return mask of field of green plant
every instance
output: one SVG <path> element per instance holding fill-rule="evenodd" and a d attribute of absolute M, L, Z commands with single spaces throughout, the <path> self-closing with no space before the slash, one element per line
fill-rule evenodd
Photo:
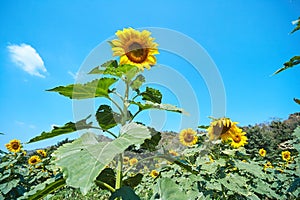
<path fill-rule="evenodd" d="M 163 93 L 152 87 L 142 87 L 146 82 L 143 71 L 156 64 L 156 54 L 158 54 L 158 45 L 146 30 L 140 31 L 130 28 L 116 31 L 117 39 L 110 41 L 113 56 L 119 56 L 119 60 L 111 60 L 91 70 L 89 74 L 98 75 L 97 79 L 83 84 L 79 83 L 56 87 L 47 91 L 55 92 L 65 97 L 78 100 L 94 98 L 103 98 L 109 103 L 99 105 L 96 112 L 77 122 L 68 122 L 63 126 L 55 127 L 49 132 L 45 132 L 31 139 L 28 143 L 32 143 L 81 130 L 87 131 L 74 141 L 64 141 L 53 147 L 27 152 L 17 138 L 6 143 L 7 152 L 1 151 L 0 178 L 0 199 L 121 199 L 125 200 L 154 199 L 171 200 L 224 199 L 297 199 L 300 195 L 300 113 L 295 113 L 286 121 L 277 120 L 267 123 L 253 126 L 239 127 L 237 122 L 227 117 L 217 118 L 211 117 L 211 123 L 207 125 L 199 125 L 197 131 L 188 127 L 179 133 L 161 132 L 140 121 L 136 121 L 136 117 L 142 112 L 155 109 L 185 114 L 184 108 L 179 108 L 173 105 L 162 102 Z M 294 57 L 288 62 L 276 74 L 299 63 L 299 57 Z M 103 140 L 92 130 L 100 130 L 110 135 L 112 139 Z M 123 84 L 125 91 L 118 91 L 115 87 L 116 83 Z M 95 116 L 97 124 L 91 123 L 91 115 Z M 300 29 L 300 21 L 295 30 Z M 111 131 L 117 127 L 119 131 Z"/>

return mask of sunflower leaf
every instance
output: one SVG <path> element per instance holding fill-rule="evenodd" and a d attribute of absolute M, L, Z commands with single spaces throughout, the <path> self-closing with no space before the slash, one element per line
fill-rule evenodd
<path fill-rule="evenodd" d="M 147 87 L 146 86 L 146 91 L 142 92 L 140 95 L 142 96 L 142 100 L 151 101 L 151 102 L 160 104 L 162 99 L 162 95 L 159 90 L 153 88 Z"/>
<path fill-rule="evenodd" d="M 145 81 L 145 77 L 144 76 L 140 74 L 141 75 L 139 75 L 131 82 L 130 86 L 132 89 L 133 90 L 138 90 Z"/>
<path fill-rule="evenodd" d="M 128 179 L 123 180 L 123 185 L 129 186 L 129 187 L 133 188 L 137 186 L 141 183 L 143 176 L 143 174 L 139 173 L 138 172 L 135 176 L 127 178 Z"/>
<path fill-rule="evenodd" d="M 92 127 L 92 122 L 87 123 L 86 120 L 92 116 L 90 115 L 84 119 L 81 120 L 74 123 L 75 122 L 69 122 L 65 124 L 66 125 L 60 127 L 54 126 L 52 130 L 49 132 L 42 132 L 41 135 L 35 137 L 31 139 L 30 140 L 28 143 L 31 143 L 47 139 L 58 136 L 64 134 L 71 133 L 80 130 L 84 129 L 88 129 Z"/>
<path fill-rule="evenodd" d="M 294 98 L 293 100 L 298 104 L 300 105 L 300 99 Z"/>
<path fill-rule="evenodd" d="M 113 112 L 111 107 L 107 105 L 100 105 L 96 113 L 96 118 L 100 127 L 104 130 L 107 130 L 116 126 L 118 122 L 120 122 L 121 117 L 119 113 Z"/>
<path fill-rule="evenodd" d="M 296 56 L 292 57 L 288 62 L 286 62 L 283 64 L 284 66 L 276 71 L 275 71 L 273 75 L 277 74 L 289 68 L 291 68 L 299 64 L 300 64 L 300 56 Z"/>
<path fill-rule="evenodd" d="M 111 60 L 106 62 L 100 66 L 98 66 L 92 69 L 88 74 L 103 74 L 105 70 L 100 68 L 117 68 L 118 66 L 118 64 L 116 60 Z"/>
<path fill-rule="evenodd" d="M 156 190 L 152 198 L 154 199 L 155 196 L 159 195 L 160 197 L 160 199 L 166 200 L 170 199 L 175 200 L 189 199 L 187 195 L 180 189 L 179 185 L 178 185 L 170 178 L 162 178 L 158 180 L 157 187 L 154 189 Z"/>
<path fill-rule="evenodd" d="M 292 34 L 297 31 L 300 30 L 300 16 L 297 21 L 296 19 L 295 22 L 297 25 L 291 32 L 290 34 Z M 294 24 L 294 23 L 293 22 L 293 24 Z"/>
<path fill-rule="evenodd" d="M 150 101 L 146 101 L 144 104 L 140 102 L 131 101 L 131 104 L 137 105 L 138 106 L 140 111 L 146 110 L 149 109 L 153 109 L 164 110 L 168 111 L 181 113 L 185 114 L 189 114 L 182 109 L 170 104 L 164 104 L 154 103 Z"/>
<path fill-rule="evenodd" d="M 56 151 L 54 153 L 55 160 L 53 161 L 56 165 L 61 167 L 66 178 L 67 185 L 80 189 L 83 194 L 87 193 L 93 185 L 97 177 L 114 158 L 118 154 L 124 152 L 129 146 L 134 144 L 138 145 L 143 143 L 145 139 L 152 137 L 147 127 L 134 123 L 130 123 L 123 126 L 120 131 L 120 137 L 110 142 L 98 142 L 95 134 L 89 133 L 84 134 L 78 139 L 71 143 L 68 143 L 62 146 Z"/>
<path fill-rule="evenodd" d="M 138 197 L 132 188 L 127 186 L 124 186 L 114 192 L 112 194 L 109 199 L 109 200 L 113 200 L 119 197 L 122 197 L 122 200 L 140 200 L 140 197 Z"/>
<path fill-rule="evenodd" d="M 65 86 L 59 86 L 52 89 L 47 90 L 45 91 L 50 91 L 57 92 L 62 95 L 68 97 L 72 99 L 84 99 L 98 97 L 104 97 L 108 98 L 109 93 L 113 92 L 108 88 L 117 81 L 117 80 L 118 79 L 105 77 L 100 79 L 96 79 L 90 82 L 83 84 L 73 84 Z"/>
<path fill-rule="evenodd" d="M 113 169 L 109 168 L 105 168 L 98 176 L 96 179 L 96 185 L 97 185 L 102 189 L 107 189 L 106 187 L 101 184 L 97 183 L 97 181 L 100 181 L 105 183 L 109 185 L 114 188 L 115 186 L 116 179 L 115 177 L 115 173 Z"/>

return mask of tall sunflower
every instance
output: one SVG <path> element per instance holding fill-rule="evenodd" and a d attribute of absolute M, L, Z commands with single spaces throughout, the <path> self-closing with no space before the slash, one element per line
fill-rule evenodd
<path fill-rule="evenodd" d="M 229 139 L 231 142 L 231 146 L 234 148 L 238 148 L 243 146 L 248 143 L 247 140 L 248 138 L 246 137 L 244 132 L 240 132 L 238 133 L 237 133 L 231 136 L 231 138 Z"/>
<path fill-rule="evenodd" d="M 142 70 L 145 68 L 150 69 L 150 65 L 151 66 L 156 64 L 156 58 L 154 55 L 159 53 L 157 48 L 158 44 L 154 42 L 154 38 L 150 37 L 151 33 L 145 29 L 141 32 L 132 28 L 125 28 L 122 30 L 118 30 L 115 35 L 119 38 L 111 41 L 112 46 L 113 56 L 120 56 L 120 64 L 129 64 L 137 66 L 138 68 Z"/>
<path fill-rule="evenodd" d="M 39 156 L 35 155 L 31 156 L 28 160 L 28 163 L 31 165 L 35 165 L 39 163 L 40 161 L 41 163 L 41 160 Z"/>
<path fill-rule="evenodd" d="M 237 122 L 233 122 L 228 118 L 223 117 L 225 118 L 216 119 L 211 122 L 210 125 L 207 130 L 210 140 L 215 140 L 220 138 L 221 136 L 222 141 L 228 141 L 234 134 L 242 132 L 242 130 L 236 126 Z"/>
<path fill-rule="evenodd" d="M 20 140 L 14 139 L 9 142 L 10 143 L 5 144 L 6 148 L 11 152 L 16 153 L 20 151 L 21 149 L 21 145 Z"/>
<path fill-rule="evenodd" d="M 48 156 L 47 155 L 46 151 L 44 150 L 36 150 L 37 153 L 44 157 Z"/>
<path fill-rule="evenodd" d="M 197 143 L 198 139 L 196 131 L 192 130 L 194 129 L 189 128 L 187 129 L 185 129 L 180 132 L 179 137 L 181 143 L 186 146 L 192 146 Z"/>
<path fill-rule="evenodd" d="M 282 154 L 282 159 L 286 161 L 289 161 L 291 159 L 290 154 L 290 152 L 288 151 L 283 151 Z"/>
<path fill-rule="evenodd" d="M 265 157 L 266 155 L 266 150 L 263 148 L 262 147 L 259 151 L 260 156 Z"/>

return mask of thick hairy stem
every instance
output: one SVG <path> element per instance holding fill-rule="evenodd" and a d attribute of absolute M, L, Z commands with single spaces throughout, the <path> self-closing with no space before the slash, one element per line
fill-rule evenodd
<path fill-rule="evenodd" d="M 117 169 L 116 183 L 115 188 L 116 190 L 120 188 L 121 188 L 122 184 L 122 176 L 123 160 L 123 155 L 121 154 L 119 154 Z"/>

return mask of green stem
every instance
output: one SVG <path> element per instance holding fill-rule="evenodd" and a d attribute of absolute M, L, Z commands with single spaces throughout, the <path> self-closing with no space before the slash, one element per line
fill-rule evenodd
<path fill-rule="evenodd" d="M 119 156 L 117 170 L 116 183 L 115 188 L 116 190 L 120 188 L 121 188 L 122 182 L 122 176 L 123 160 L 123 155 L 121 154 L 119 154 Z"/>
<path fill-rule="evenodd" d="M 115 138 L 117 138 L 117 136 L 112 132 L 108 130 L 104 130 L 98 127 L 93 127 L 95 126 L 89 128 L 91 128 L 101 130 L 108 133 L 114 137 Z"/>
<path fill-rule="evenodd" d="M 104 182 L 97 180 L 94 181 L 100 185 L 104 186 L 105 187 L 112 192 L 115 192 L 115 189 L 108 184 Z"/>
<path fill-rule="evenodd" d="M 117 107 L 121 114 L 122 116 L 124 114 L 121 108 L 118 103 L 111 98 L 112 97 L 108 97 L 109 100 Z"/>

